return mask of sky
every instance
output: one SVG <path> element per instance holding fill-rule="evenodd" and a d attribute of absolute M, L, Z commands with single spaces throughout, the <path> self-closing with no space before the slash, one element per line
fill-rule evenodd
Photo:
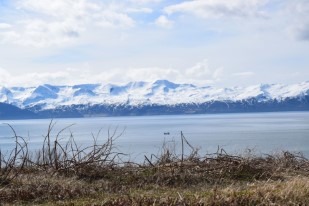
<path fill-rule="evenodd" d="M 309 80 L 309 0 L 139 0 L 0 0 L 0 86 L 34 86 L 42 84 L 67 85 L 90 83 L 110 83 L 123 84 L 133 81 L 154 81 L 158 79 L 165 79 L 178 83 L 191 83 L 199 85 L 209 85 L 226 87 L 233 86 L 244 86 L 263 83 L 276 83 L 291 84 Z"/>

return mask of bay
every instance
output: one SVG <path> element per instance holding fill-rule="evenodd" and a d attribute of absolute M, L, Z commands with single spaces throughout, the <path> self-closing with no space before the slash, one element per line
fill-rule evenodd
<path fill-rule="evenodd" d="M 61 141 L 65 142 L 72 134 L 79 145 L 89 145 L 92 141 L 92 136 L 98 136 L 100 142 L 106 141 L 107 137 L 115 132 L 115 136 L 120 136 L 114 141 L 117 151 L 127 154 L 126 158 L 132 161 L 141 161 L 144 155 L 159 154 L 162 147 L 163 142 L 167 142 L 171 147 L 175 147 L 178 152 L 181 146 L 180 141 L 180 133 L 182 132 L 191 145 L 200 149 L 200 154 L 212 153 L 217 151 L 218 147 L 223 148 L 227 152 L 233 154 L 242 154 L 249 150 L 258 155 L 277 153 L 281 151 L 299 152 L 308 158 L 309 156 L 309 112 L 279 112 L 275 113 L 250 113 L 228 114 L 183 115 L 157 116 L 117 117 L 98 117 L 90 118 L 58 119 L 52 121 L 56 123 L 50 136 L 55 137 L 60 130 L 69 126 L 71 126 L 60 134 Z M 30 150 L 35 150 L 41 148 L 44 137 L 47 133 L 48 126 L 51 121 L 50 119 L 32 119 L 28 120 L 0 120 L 0 147 L 1 151 L 8 151 L 14 147 L 13 132 L 7 124 L 10 124 L 18 135 L 23 137 L 28 141 Z M 186 152 L 190 153 L 190 147 L 186 146 Z"/>

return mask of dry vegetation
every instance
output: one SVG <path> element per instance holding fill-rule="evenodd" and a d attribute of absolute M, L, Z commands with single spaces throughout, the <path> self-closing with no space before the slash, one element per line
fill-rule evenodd
<path fill-rule="evenodd" d="M 50 135 L 55 123 L 51 122 L 41 150 L 31 154 L 28 150 L 27 142 L 16 134 L 12 127 L 16 146 L 11 152 L 4 153 L 0 152 L 0 205 L 20 204 L 67 205 L 309 205 L 309 161 L 303 157 L 283 151 L 282 155 L 257 157 L 253 155 L 239 156 L 229 155 L 222 149 L 213 154 L 200 155 L 187 141 L 181 134 L 181 151 L 179 155 L 165 143 L 160 155 L 145 157 L 144 163 L 123 162 L 120 153 L 115 150 L 114 140 L 120 135 L 117 131 L 108 134 L 107 140 L 99 145 L 97 136 L 93 136 L 93 142 L 91 146 L 80 148 L 72 136 L 65 142 L 60 142 L 60 135 L 63 130 L 54 136 Z M 191 148 L 191 153 L 185 156 L 184 145 Z"/>

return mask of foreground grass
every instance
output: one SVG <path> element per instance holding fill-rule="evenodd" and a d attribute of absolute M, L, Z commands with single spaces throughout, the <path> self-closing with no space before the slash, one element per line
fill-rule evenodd
<path fill-rule="evenodd" d="M 215 157 L 209 158 L 178 161 L 148 165 L 128 165 L 101 167 L 96 165 L 88 166 L 78 171 L 67 172 L 55 171 L 51 168 L 44 170 L 40 168 L 26 168 L 14 179 L 9 183 L 0 186 L 0 204 L 31 205 L 38 204 L 47 205 L 309 205 L 309 165 L 307 160 L 285 152 L 282 156 L 254 157 L 238 157 L 221 154 Z"/>
<path fill-rule="evenodd" d="M 188 143 L 181 133 L 181 154 L 176 154 L 174 147 L 163 144 L 161 155 L 146 157 L 144 163 L 123 162 L 119 157 L 121 153 L 115 152 L 114 142 L 116 133 L 109 134 L 107 140 L 100 145 L 94 136 L 93 145 L 83 148 L 77 145 L 71 135 L 67 143 L 59 144 L 60 132 L 53 138 L 50 132 L 53 126 L 51 122 L 41 150 L 34 154 L 29 153 L 26 141 L 21 137 L 17 136 L 13 129 L 16 146 L 11 152 L 4 154 L 0 151 L 0 205 L 309 205 L 309 162 L 306 158 L 286 152 L 276 156 L 265 156 L 261 157 L 248 154 L 244 156 L 235 156 L 227 154 L 224 150 L 219 150 L 214 154 L 199 155 L 198 151 Z M 191 148 L 191 153 L 185 155 L 184 150 L 185 145 Z"/>
<path fill-rule="evenodd" d="M 212 188 L 199 186 L 198 187 L 180 188 L 172 188 L 164 187 L 159 189 L 157 188 L 145 189 L 135 190 L 137 189 L 130 190 L 125 194 L 115 194 L 111 195 L 103 194 L 99 194 L 94 198 L 82 198 L 75 200 L 52 202 L 46 203 L 45 205 L 116 205 L 308 205 L 309 201 L 309 186 L 308 178 L 295 177 L 283 182 L 278 181 L 258 182 L 238 185 L 236 183 L 229 186 L 216 186 Z"/>

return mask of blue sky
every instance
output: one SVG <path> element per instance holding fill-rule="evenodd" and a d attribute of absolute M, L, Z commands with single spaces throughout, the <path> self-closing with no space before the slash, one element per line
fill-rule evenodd
<path fill-rule="evenodd" d="M 262 83 L 295 83 L 309 80 L 309 0 L 303 0 L 140 0 L 39 0 L 0 0 L 0 86 L 36 85 L 46 83 L 58 85 L 88 83 L 126 83 L 130 81 L 153 81 L 157 79 L 168 79 L 175 82 L 220 86 L 243 86 Z"/>

